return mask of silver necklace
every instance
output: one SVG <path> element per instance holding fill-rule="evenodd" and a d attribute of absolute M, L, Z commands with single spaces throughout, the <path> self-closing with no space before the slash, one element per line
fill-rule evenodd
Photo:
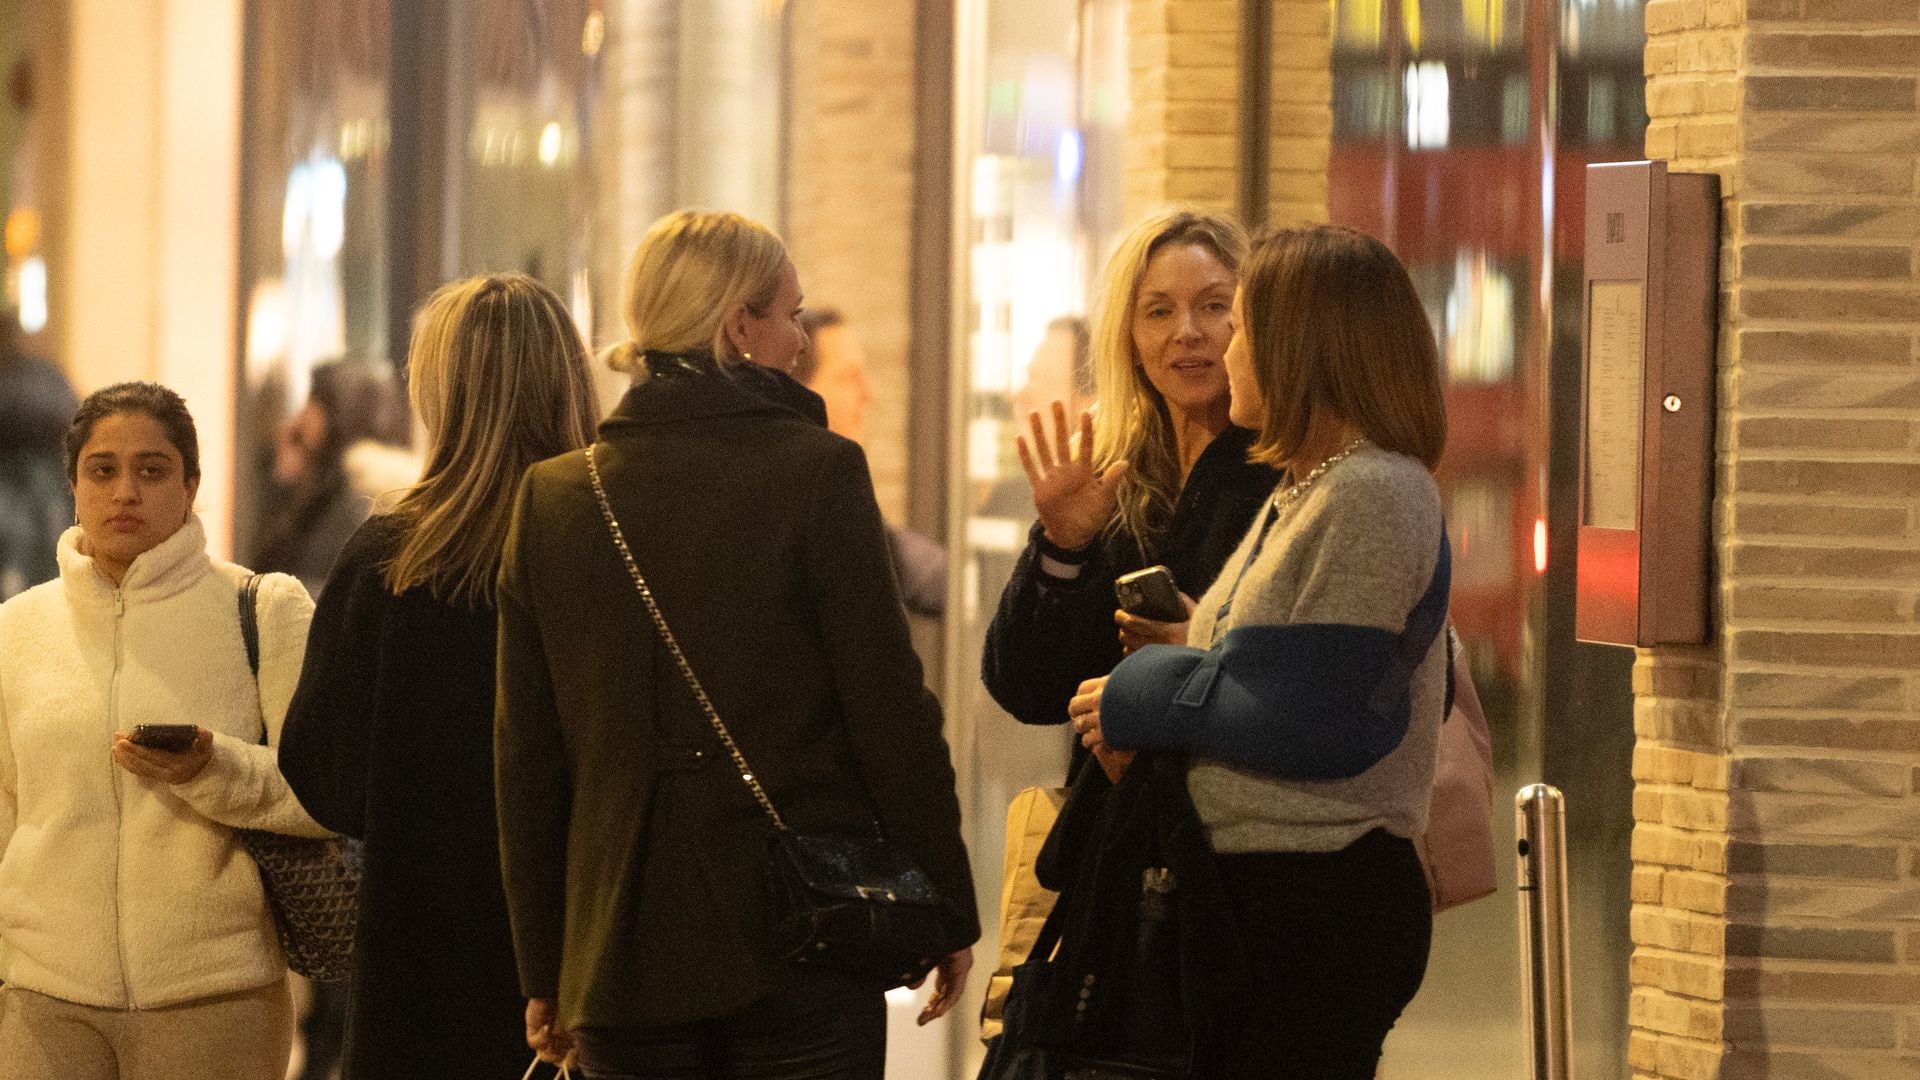
<path fill-rule="evenodd" d="M 1272 510 L 1276 514 L 1299 499 L 1331 468 L 1351 455 L 1369 441 L 1364 435 L 1355 439 L 1338 452 L 1330 456 L 1308 472 L 1306 476 L 1283 491 L 1276 492 L 1272 499 Z"/>

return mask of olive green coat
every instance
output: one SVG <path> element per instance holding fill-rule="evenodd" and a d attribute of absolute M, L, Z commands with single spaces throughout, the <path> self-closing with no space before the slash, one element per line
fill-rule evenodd
<path fill-rule="evenodd" d="M 572 1026 L 651 1027 L 732 1014 L 792 976 L 768 951 L 762 890 L 769 827 L 656 634 L 596 505 L 582 452 L 536 464 L 521 484 L 501 572 L 496 761 L 505 882 L 524 993 L 559 998 L 561 1020 Z M 639 384 L 602 426 L 597 461 L 628 542 L 685 654 L 780 813 L 799 831 L 858 831 L 877 818 L 889 838 L 907 849 L 960 910 L 954 948 L 978 937 L 977 911 L 960 830 L 955 785 L 937 702 L 925 689 L 890 568 L 888 546 L 860 447 L 755 396 L 722 374 L 677 374 Z"/>

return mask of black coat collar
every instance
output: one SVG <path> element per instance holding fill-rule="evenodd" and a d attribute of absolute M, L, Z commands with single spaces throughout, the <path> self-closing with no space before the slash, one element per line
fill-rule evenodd
<path fill-rule="evenodd" d="M 728 370 L 676 370 L 652 376 L 630 389 L 600 428 L 602 435 L 610 436 L 639 427 L 742 414 L 795 415 L 824 428 L 827 424 L 824 399 L 785 373 L 743 362 Z"/>

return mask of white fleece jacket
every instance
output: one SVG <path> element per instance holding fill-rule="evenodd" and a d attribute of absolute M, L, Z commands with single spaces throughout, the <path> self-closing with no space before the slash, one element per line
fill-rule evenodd
<path fill-rule="evenodd" d="M 60 577 L 0 604 L 0 979 L 9 984 L 96 1008 L 148 1009 L 259 987 L 283 976 L 285 968 L 256 866 L 233 832 L 242 826 L 306 836 L 329 835 L 300 806 L 277 769 L 274 749 L 258 744 L 263 716 L 274 744 L 299 675 L 313 603 L 296 580 L 280 573 L 263 578 L 258 597 L 261 654 L 257 697 L 239 630 L 236 587 L 248 571 L 210 558 L 197 516 L 162 544 L 135 559 L 117 590 L 76 547 L 81 531 L 70 528 L 59 542 Z M 142 723 L 195 723 L 216 733 L 212 760 L 195 780 L 177 786 L 137 777 L 111 759 L 112 734 Z"/>

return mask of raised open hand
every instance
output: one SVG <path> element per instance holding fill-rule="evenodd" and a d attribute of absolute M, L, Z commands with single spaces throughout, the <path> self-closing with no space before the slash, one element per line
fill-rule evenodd
<path fill-rule="evenodd" d="M 1058 400 L 1052 403 L 1053 438 L 1049 440 L 1040 412 L 1029 414 L 1032 444 L 1024 434 L 1017 441 L 1020 459 L 1030 481 L 1037 513 L 1048 540 L 1059 547 L 1076 550 L 1092 542 L 1113 516 L 1117 504 L 1116 483 L 1127 467 L 1120 461 L 1099 472 L 1093 465 L 1093 420 L 1090 412 L 1081 412 L 1078 445 L 1070 439 L 1065 405 Z"/>

